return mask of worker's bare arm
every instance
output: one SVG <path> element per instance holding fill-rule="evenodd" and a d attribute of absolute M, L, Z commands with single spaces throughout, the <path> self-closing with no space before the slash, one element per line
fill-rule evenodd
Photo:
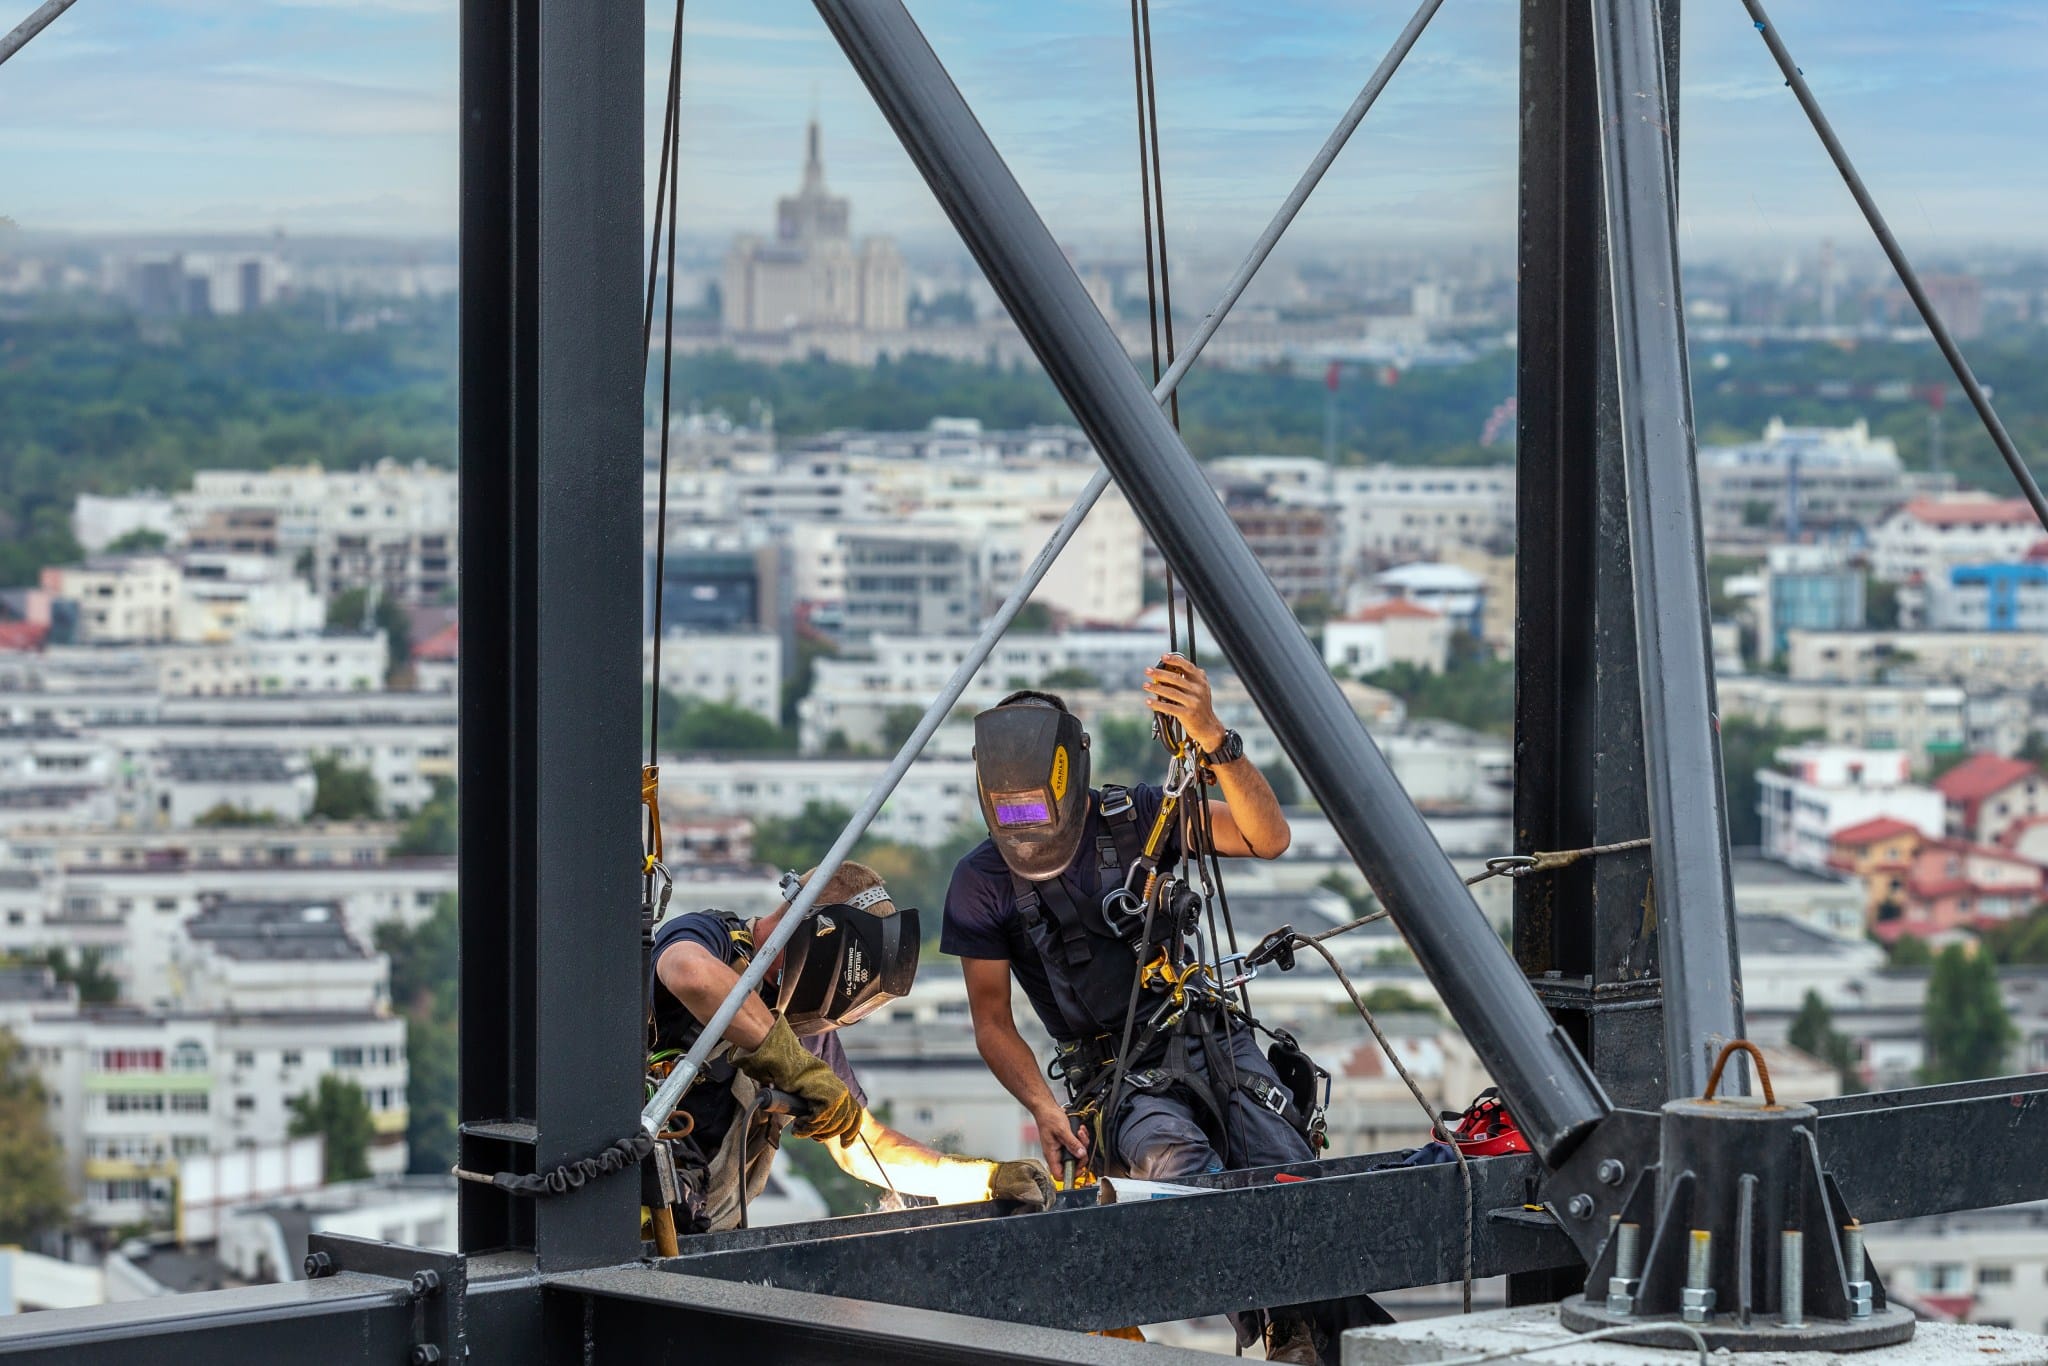
<path fill-rule="evenodd" d="M 1041 1147 L 1049 1167 L 1057 1171 L 1067 1155 L 1085 1159 L 1087 1149 L 1085 1138 L 1075 1131 L 1039 1069 L 1037 1060 L 1017 1029 L 1011 1006 L 1010 966 L 1006 960 L 963 958 L 962 963 L 977 1049 L 999 1082 L 1033 1117 L 1039 1131 Z"/>
<path fill-rule="evenodd" d="M 657 959 L 656 970 L 660 982 L 699 1022 L 709 1021 L 740 979 L 736 971 L 701 945 L 685 941 L 670 944 Z M 749 994 L 725 1034 L 742 1051 L 759 1047 L 774 1023 L 774 1016 L 756 995 Z"/>

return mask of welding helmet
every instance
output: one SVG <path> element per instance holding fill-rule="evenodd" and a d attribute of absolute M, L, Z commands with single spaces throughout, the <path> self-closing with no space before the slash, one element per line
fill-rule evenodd
<path fill-rule="evenodd" d="M 919 965 L 920 935 L 917 909 L 897 909 L 893 914 L 879 915 L 871 908 L 892 901 L 886 887 L 876 886 L 857 893 L 847 901 L 816 906 L 783 948 L 780 971 L 768 994 L 770 1004 L 799 1036 L 823 1033 L 860 1020 L 884 1004 L 909 994 Z M 780 886 L 786 901 L 793 901 L 803 882 L 795 872 L 786 873 Z"/>
<path fill-rule="evenodd" d="M 1031 700 L 985 710 L 975 717 L 974 759 L 980 805 L 993 842 L 1010 871 L 1029 882 L 1057 878 L 1073 860 L 1086 830 L 1090 803 L 1088 738 L 1077 718 L 1043 701 Z"/>

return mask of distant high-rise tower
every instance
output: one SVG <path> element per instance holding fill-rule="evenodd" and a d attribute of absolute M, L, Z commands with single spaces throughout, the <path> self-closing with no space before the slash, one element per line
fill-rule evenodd
<path fill-rule="evenodd" d="M 888 332 L 902 330 L 906 323 L 905 270 L 892 238 L 874 237 L 855 245 L 850 236 L 850 201 L 826 191 L 820 124 L 814 115 L 807 126 L 805 163 L 798 192 L 778 199 L 775 237 L 769 241 L 753 235 L 737 236 L 725 262 L 721 311 L 727 333 L 757 335 L 813 329 L 853 329 Z"/>

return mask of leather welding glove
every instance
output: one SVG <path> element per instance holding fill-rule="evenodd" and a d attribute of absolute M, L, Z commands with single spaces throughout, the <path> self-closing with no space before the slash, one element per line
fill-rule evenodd
<path fill-rule="evenodd" d="M 1045 1210 L 1052 1203 L 1055 1191 L 1051 1177 L 1042 1163 L 1035 1159 L 1020 1159 L 995 1164 L 990 1176 L 988 1190 L 990 1199 L 1014 1201 L 1025 1210 Z"/>
<path fill-rule="evenodd" d="M 752 1051 L 736 1051 L 733 1055 L 734 1064 L 757 1082 L 772 1088 L 788 1092 L 807 1102 L 810 1113 L 794 1121 L 791 1128 L 798 1136 L 819 1139 L 837 1138 L 843 1147 L 854 1143 L 865 1111 L 843 1082 L 824 1061 L 804 1048 L 784 1018 L 778 1016 L 762 1043 Z"/>

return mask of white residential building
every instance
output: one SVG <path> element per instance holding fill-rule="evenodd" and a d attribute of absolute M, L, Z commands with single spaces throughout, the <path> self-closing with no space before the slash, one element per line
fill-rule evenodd
<path fill-rule="evenodd" d="M 2048 632 L 2012 632 L 1973 630 L 1795 631 L 1788 631 L 1784 660 L 1788 674 L 1793 680 L 1840 684 L 1877 682 L 1891 680 L 1950 684 L 1970 690 L 2030 689 L 2048 674 Z"/>
<path fill-rule="evenodd" d="M 67 1179 L 82 1198 L 81 1215 L 89 1223 L 111 1228 L 165 1220 L 169 1213 L 174 1162 L 185 1155 L 284 1142 L 290 1121 L 289 1100 L 314 1089 L 322 1076 L 333 1073 L 361 1086 L 370 1103 L 375 1136 L 369 1155 L 373 1172 L 392 1174 L 404 1171 L 407 1068 L 404 1019 L 365 1012 L 157 1013 L 129 1007 L 87 1007 L 41 1013 L 15 1028 L 50 1097 L 49 1122 L 64 1151 Z"/>
<path fill-rule="evenodd" d="M 2029 1332 L 2048 1332 L 2048 1201 L 1879 1223 L 1868 1228 L 1865 1245 L 1889 1292 L 1955 1315 L 1959 1322 L 1988 1327 L 2008 1327 Z"/>
<path fill-rule="evenodd" d="M 1436 559 L 1455 546 L 1490 546 L 1512 537 L 1515 523 L 1515 470 L 1511 467 L 1440 468 L 1383 465 L 1360 468 L 1346 467 L 1329 473 L 1331 503 L 1335 511 L 1340 566 L 1353 570 L 1363 559 Z"/>
<path fill-rule="evenodd" d="M 1697 456 L 1703 527 L 1710 538 L 1726 538 L 1757 531 L 1778 535 L 1793 530 L 1787 518 L 1795 509 L 1799 529 L 1859 530 L 1872 525 L 1907 501 L 1911 491 L 1895 443 L 1888 437 L 1872 437 L 1863 419 L 1845 427 L 1792 427 L 1773 417 L 1767 424 L 1760 441 L 1724 446 L 1700 446 Z"/>
<path fill-rule="evenodd" d="M 1942 833 L 1945 807 L 1941 794 L 1912 782 L 1912 756 L 1901 750 L 1810 744 L 1782 748 L 1775 757 L 1785 771 L 1762 769 L 1758 773 L 1763 852 L 1769 857 L 1817 873 L 1828 870 L 1834 833 L 1882 816 L 1902 820 L 1935 837 Z"/>
<path fill-rule="evenodd" d="M 159 553 L 94 557 L 79 565 L 47 568 L 42 573 L 40 595 L 30 604 L 30 618 L 50 625 L 52 637 L 88 643 L 169 641 L 176 638 L 182 577 L 176 560 Z"/>
<path fill-rule="evenodd" d="M 661 761 L 664 793 L 676 794 L 673 804 L 709 812 L 771 818 L 794 818 L 811 802 L 853 809 L 864 799 L 888 762 L 882 758 L 664 757 Z M 925 758 L 912 767 L 872 827 L 877 838 L 926 846 L 941 844 L 961 825 L 980 821 L 972 762 L 966 759 Z"/>
<path fill-rule="evenodd" d="M 737 706 L 773 723 L 780 723 L 783 671 L 783 638 L 772 632 L 729 632 L 670 631 L 662 642 L 661 687 L 677 696 Z M 651 667 L 652 642 L 646 647 Z"/>
<path fill-rule="evenodd" d="M 177 497 L 181 518 L 188 529 L 216 523 L 254 511 L 272 520 L 274 549 L 290 557 L 311 552 L 314 589 L 324 600 L 347 588 L 376 588 L 409 603 L 435 603 L 453 586 L 457 528 L 457 489 L 454 471 L 387 461 L 365 470 L 327 473 L 318 466 L 284 467 L 265 472 L 199 471 L 190 492 Z"/>
<path fill-rule="evenodd" d="M 1792 731 L 1818 730 L 1830 744 L 1877 750 L 1897 749 L 1908 753 L 1916 767 L 1929 755 L 1959 753 L 1969 741 L 1971 728 L 1964 689 L 1942 685 L 1825 685 L 1758 674 L 1718 680 L 1718 697 L 1723 716 L 1741 716 Z"/>
<path fill-rule="evenodd" d="M 1880 523 L 1870 535 L 1872 571 L 1880 578 L 1902 583 L 1917 576 L 1932 582 L 1954 565 L 2016 562 L 2044 537 L 2030 506 L 2022 499 L 1992 499 L 1980 494 L 1959 494 L 1945 497 L 1914 500 Z"/>
<path fill-rule="evenodd" d="M 1354 677 L 1367 675 L 1395 664 L 1406 664 L 1430 672 L 1443 672 L 1448 658 L 1452 627 L 1445 615 L 1414 602 L 1393 599 L 1369 605 L 1340 619 L 1328 621 L 1322 630 L 1325 665 L 1333 670 L 1344 668 Z"/>
<path fill-rule="evenodd" d="M 1455 630 L 1477 638 L 1483 635 L 1486 604 L 1486 580 L 1471 570 L 1445 563 L 1416 562 L 1387 570 L 1372 577 L 1370 592 L 1376 600 L 1402 600 L 1428 609 L 1448 619 Z"/>
<path fill-rule="evenodd" d="M 799 705 L 800 747 L 805 753 L 820 753 L 835 733 L 854 745 L 882 746 L 892 715 L 907 707 L 921 712 L 948 682 L 974 642 L 968 635 L 902 635 L 878 633 L 868 641 L 869 658 L 821 658 L 815 662 L 813 688 Z M 964 718 L 995 704 L 1009 691 L 1041 685 L 1050 675 L 1075 671 L 1089 675 L 1095 685 L 1134 697 L 1145 671 L 1169 649 L 1165 630 L 1072 630 L 1054 633 L 1013 632 L 1002 638 L 955 708 L 959 720 L 945 722 L 929 753 L 964 756 L 970 743 Z"/>
<path fill-rule="evenodd" d="M 181 579 L 176 630 L 177 640 L 213 644 L 251 636 L 279 637 L 318 634 L 326 625 L 327 604 L 282 556 L 189 551 L 180 556 Z"/>

